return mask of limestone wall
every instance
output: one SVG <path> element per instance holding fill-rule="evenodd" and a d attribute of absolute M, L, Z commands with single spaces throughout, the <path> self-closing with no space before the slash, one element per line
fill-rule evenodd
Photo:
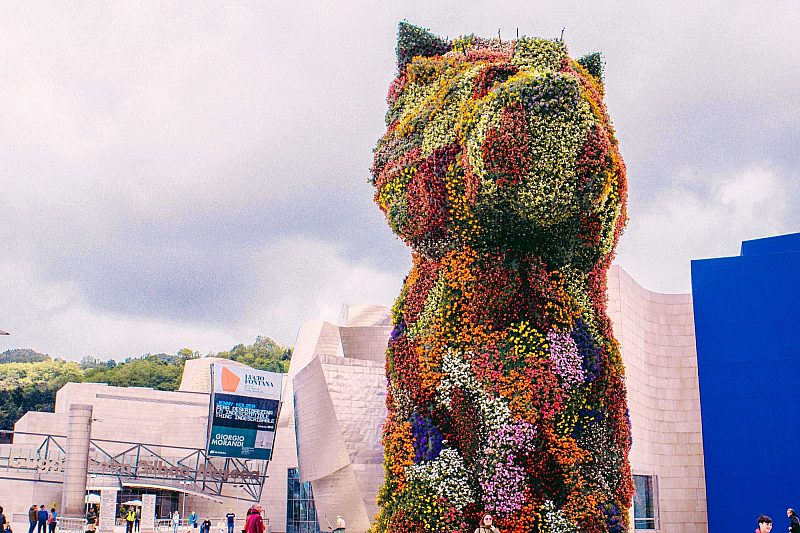
<path fill-rule="evenodd" d="M 691 294 L 663 294 L 645 290 L 620 267 L 611 267 L 608 280 L 609 312 L 614 324 L 615 335 L 621 345 L 626 374 L 633 438 L 631 461 L 633 474 L 655 475 L 657 482 L 659 530 L 671 533 L 702 533 L 707 531 L 707 521 L 699 386 Z"/>

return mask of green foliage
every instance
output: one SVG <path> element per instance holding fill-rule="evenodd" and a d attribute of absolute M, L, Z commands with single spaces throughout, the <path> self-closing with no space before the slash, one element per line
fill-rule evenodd
<path fill-rule="evenodd" d="M 126 387 L 147 387 L 159 390 L 177 390 L 183 369 L 183 359 L 180 363 L 165 361 L 161 356 L 148 354 L 140 358 L 130 359 L 112 368 L 96 367 L 86 370 L 84 381 L 106 383 L 113 386 Z"/>
<path fill-rule="evenodd" d="M 31 386 L 42 388 L 59 388 L 68 382 L 82 381 L 83 373 L 79 365 L 74 362 L 67 362 L 59 360 L 49 360 L 31 363 L 9 363 L 0 365 L 0 390 Z"/>
<path fill-rule="evenodd" d="M 186 360 L 201 357 L 200 353 L 189 348 L 183 348 L 176 354 L 147 354 L 118 363 L 112 359 L 105 361 L 89 356 L 83 358 L 79 364 L 49 357 L 30 350 L 14 349 L 0 354 L 0 390 L 0 429 L 11 430 L 16 422 L 28 411 L 53 412 L 57 391 L 68 382 L 91 382 L 123 387 L 145 387 L 160 390 L 178 390 Z M 284 347 L 267 337 L 259 336 L 252 345 L 239 344 L 228 351 L 217 353 L 217 357 L 234 360 L 258 369 L 282 373 L 288 371 L 292 350 Z"/>
<path fill-rule="evenodd" d="M 605 64 L 603 60 L 601 52 L 595 52 L 583 56 L 576 61 L 585 68 L 590 74 L 598 79 L 598 80 L 603 81 L 604 66 Z"/>
<path fill-rule="evenodd" d="M 0 364 L 17 362 L 20 363 L 45 361 L 50 359 L 50 357 L 30 349 L 10 349 L 0 354 Z"/>
<path fill-rule="evenodd" d="M 248 346 L 240 344 L 234 347 L 229 351 L 217 353 L 217 357 L 234 360 L 260 370 L 284 373 L 288 371 L 289 364 L 292 352 L 291 348 L 286 348 L 277 344 L 272 338 L 259 336 L 253 344 Z"/>
<path fill-rule="evenodd" d="M 0 429 L 8 430 L 12 429 L 17 420 L 28 411 L 53 411 L 56 392 L 67 382 L 76 382 L 82 381 L 83 373 L 78 363 L 54 360 L 48 360 L 36 362 L 8 363 L 0 365 Z"/>

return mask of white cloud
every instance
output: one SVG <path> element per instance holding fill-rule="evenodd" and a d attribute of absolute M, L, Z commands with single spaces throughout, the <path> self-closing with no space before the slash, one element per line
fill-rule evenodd
<path fill-rule="evenodd" d="M 792 61 L 800 54 L 800 10 L 789 0 L 765 3 L 697 2 L 638 3 L 561 1 L 532 7 L 530 1 L 509 1 L 500 10 L 492 3 L 406 1 L 402 3 L 296 1 L 239 3 L 92 2 L 0 3 L 0 247 L 0 326 L 16 334 L 0 341 L 0 347 L 23 345 L 56 353 L 103 356 L 178 349 L 185 344 L 202 351 L 217 351 L 264 333 L 291 344 L 302 319 L 337 316 L 342 302 L 392 303 L 408 266 L 399 249 L 370 224 L 381 224 L 365 181 L 374 144 L 383 129 L 384 97 L 394 71 L 395 24 L 403 18 L 450 37 L 463 33 L 515 35 L 557 36 L 562 29 L 574 56 L 601 49 L 607 58 L 607 97 L 629 170 L 631 185 L 631 225 L 621 245 L 620 262 L 648 287 L 665 290 L 688 290 L 689 258 L 736 253 L 740 239 L 793 230 L 787 223 L 800 215 L 799 195 L 782 189 L 795 182 L 796 134 L 800 110 Z M 213 316 L 220 301 L 230 302 L 224 316 Z M 675 162 L 700 170 L 675 174 Z M 333 219 L 357 229 L 326 228 Z M 255 268 L 261 284 L 249 278 Z M 306 206 L 285 214 L 288 206 Z"/>
<path fill-rule="evenodd" d="M 300 324 L 307 320 L 327 320 L 336 323 L 343 304 L 381 304 L 390 306 L 400 291 L 403 279 L 410 268 L 410 259 L 390 272 L 381 271 L 362 263 L 346 260 L 334 244 L 311 239 L 282 240 L 275 249 L 261 254 L 259 260 L 260 291 L 253 296 L 248 321 L 261 324 L 263 329 L 283 342 L 293 343 Z"/>
<path fill-rule="evenodd" d="M 630 223 L 619 248 L 617 262 L 649 289 L 670 292 L 690 292 L 690 259 L 738 255 L 741 241 L 798 230 L 791 227 L 790 206 L 789 199 L 798 192 L 789 190 L 787 179 L 781 179 L 775 170 L 764 166 L 754 166 L 720 176 L 710 176 L 688 168 L 676 176 L 672 186 L 653 198 L 640 212 L 630 212 Z"/>
<path fill-rule="evenodd" d="M 104 359 L 136 356 L 146 353 L 176 352 L 183 347 L 189 347 L 204 353 L 226 350 L 241 342 L 254 339 L 255 335 L 245 328 L 223 329 L 213 324 L 201 324 L 128 315 L 92 308 L 79 291 L 67 282 L 59 283 L 38 279 L 33 274 L 33 269 L 22 263 L 3 261 L 0 265 L 0 301 L 2 305 L 3 328 L 12 334 L 7 337 L 0 337 L 0 351 L 13 347 L 31 348 L 41 352 L 76 360 L 88 355 Z"/>

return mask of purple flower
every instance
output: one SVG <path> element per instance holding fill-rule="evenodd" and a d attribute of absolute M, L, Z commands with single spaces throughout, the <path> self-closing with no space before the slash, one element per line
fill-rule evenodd
<path fill-rule="evenodd" d="M 404 333 L 406 328 L 405 326 L 405 322 L 401 320 L 393 329 L 390 335 L 390 342 L 394 342 Z"/>
<path fill-rule="evenodd" d="M 583 362 L 576 344 L 572 337 L 567 333 L 560 333 L 555 330 L 552 330 L 548 333 L 547 338 L 550 348 L 550 359 L 553 370 L 559 377 L 562 384 L 565 388 L 571 388 L 584 382 L 586 375 L 582 365 Z"/>
<path fill-rule="evenodd" d="M 443 437 L 441 433 L 431 420 L 416 413 L 413 413 L 410 418 L 415 454 L 414 462 L 418 464 L 423 461 L 435 460 L 439 455 L 442 449 L 442 445 Z"/>

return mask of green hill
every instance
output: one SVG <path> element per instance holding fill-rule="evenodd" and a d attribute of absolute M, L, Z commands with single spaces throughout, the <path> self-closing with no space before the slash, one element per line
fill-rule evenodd
<path fill-rule="evenodd" d="M 0 354 L 0 429 L 11 430 L 16 421 L 29 410 L 53 412 L 56 392 L 67 382 L 92 382 L 124 387 L 130 386 L 145 387 L 161 390 L 177 390 L 186 360 L 202 357 L 198 352 L 185 347 L 176 354 L 147 354 L 137 357 L 130 357 L 121 362 L 110 359 L 105 361 L 92 357 L 85 357 L 80 363 L 70 362 L 44 355 L 29 349 L 13 349 Z M 282 373 L 287 371 L 293 350 L 282 346 L 269 338 L 258 336 L 254 343 L 247 345 L 241 344 L 234 346 L 231 350 L 208 355 L 234 360 L 258 369 Z"/>

